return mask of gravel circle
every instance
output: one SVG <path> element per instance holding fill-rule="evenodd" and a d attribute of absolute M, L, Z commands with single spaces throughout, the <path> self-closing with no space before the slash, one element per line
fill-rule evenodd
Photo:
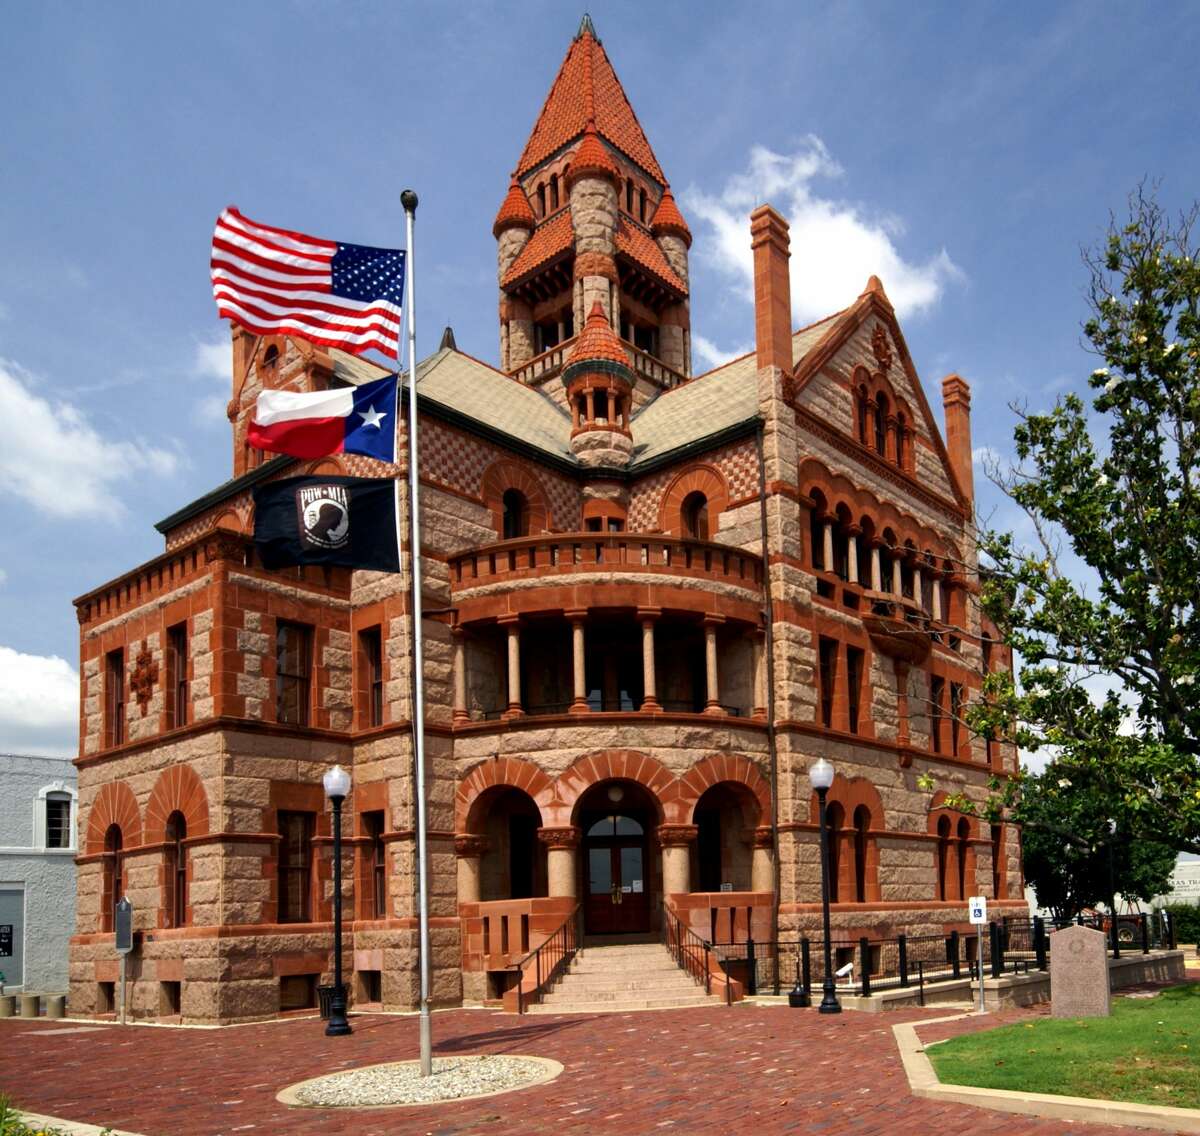
<path fill-rule="evenodd" d="M 364 1108 L 437 1103 L 512 1091 L 551 1080 L 563 1071 L 560 1063 L 543 1058 L 499 1055 L 474 1055 L 458 1057 L 434 1057 L 432 1076 L 421 1078 L 419 1060 L 374 1065 L 322 1076 L 290 1086 L 277 1096 L 283 1103 L 309 1107 L 344 1108 Z"/>

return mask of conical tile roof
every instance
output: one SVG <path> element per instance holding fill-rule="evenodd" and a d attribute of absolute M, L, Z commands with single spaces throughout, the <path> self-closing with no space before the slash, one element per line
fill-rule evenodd
<path fill-rule="evenodd" d="M 671 191 L 668 186 L 664 191 L 651 225 L 651 231 L 656 235 L 663 233 L 672 233 L 680 236 L 690 249 L 692 237 L 689 229 L 676 203 Z"/>
<path fill-rule="evenodd" d="M 510 187 L 493 223 L 493 235 L 497 237 L 504 229 L 512 227 L 524 227 L 532 229 L 536 226 L 536 219 L 528 200 L 514 177 L 511 181 Z"/>
<path fill-rule="evenodd" d="M 567 359 L 567 368 L 586 362 L 605 361 L 618 364 L 627 370 L 630 365 L 630 359 L 604 312 L 598 300 L 593 306 L 583 328 Z"/>

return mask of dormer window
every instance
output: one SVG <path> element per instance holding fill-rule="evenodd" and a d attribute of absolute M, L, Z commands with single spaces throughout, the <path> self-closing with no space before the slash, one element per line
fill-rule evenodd
<path fill-rule="evenodd" d="M 639 190 L 639 220 L 644 224 L 646 220 L 646 213 L 647 195 L 645 189 Z"/>
<path fill-rule="evenodd" d="M 557 210 L 559 206 L 559 184 L 557 175 L 551 175 L 549 184 L 550 186 L 550 205 L 551 211 Z"/>
<path fill-rule="evenodd" d="M 546 188 L 544 183 L 540 183 L 537 187 L 538 217 L 543 219 L 546 215 Z"/>
<path fill-rule="evenodd" d="M 632 217 L 634 206 L 634 184 L 632 179 L 628 179 L 625 186 L 626 192 L 626 210 Z"/>

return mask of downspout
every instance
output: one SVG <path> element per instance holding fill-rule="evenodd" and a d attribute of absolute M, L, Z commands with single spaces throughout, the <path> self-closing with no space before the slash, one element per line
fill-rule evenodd
<path fill-rule="evenodd" d="M 774 900 L 771 911 L 771 935 L 773 944 L 778 942 L 779 905 L 781 897 L 781 873 L 778 824 L 778 762 L 775 717 L 775 690 L 773 636 L 773 606 L 769 562 L 764 447 L 764 425 L 760 418 L 756 430 L 756 442 L 758 466 L 760 523 L 765 601 L 766 631 L 764 648 L 766 652 L 766 685 L 767 735 L 770 772 L 771 820 Z M 776 948 L 776 968 L 778 972 L 778 952 Z"/>

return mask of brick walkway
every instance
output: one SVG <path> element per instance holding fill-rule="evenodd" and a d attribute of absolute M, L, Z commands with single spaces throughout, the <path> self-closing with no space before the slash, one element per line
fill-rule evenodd
<path fill-rule="evenodd" d="M 621 1133 L 818 1133 L 829 1136 L 971 1131 L 974 1136 L 1059 1136 L 1068 1126 L 1073 1136 L 1134 1136 L 1134 1130 L 1039 1121 L 918 1100 L 910 1096 L 890 1028 L 896 1022 L 946 1014 L 946 1008 L 885 1015 L 846 1013 L 836 1018 L 785 1008 L 739 1006 L 597 1016 L 548 1016 L 522 1019 L 484 1011 L 452 1011 L 433 1015 L 436 1054 L 495 1052 L 547 1056 L 562 1062 L 566 1072 L 549 1085 L 461 1104 L 359 1112 L 287 1109 L 273 1099 L 285 1084 L 346 1067 L 416 1057 L 417 1023 L 415 1017 L 355 1017 L 354 1036 L 328 1040 L 315 1020 L 298 1020 L 214 1031 L 142 1027 L 82 1029 L 75 1023 L 0 1021 L 0 1088 L 32 1111 L 159 1136 L 212 1136 L 236 1133 L 456 1134 L 513 1132 L 522 1134 Z M 922 1032 L 925 1042 L 942 1035 L 936 1025 Z"/>

